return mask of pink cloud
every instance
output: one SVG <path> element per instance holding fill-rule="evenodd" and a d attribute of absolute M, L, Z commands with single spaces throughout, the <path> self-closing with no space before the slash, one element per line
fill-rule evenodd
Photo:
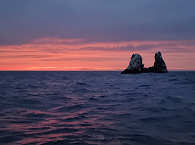
<path fill-rule="evenodd" d="M 44 69 L 53 70 L 117 70 L 121 70 L 128 65 L 130 51 L 142 54 L 145 65 L 148 66 L 152 65 L 153 61 L 153 56 L 156 51 L 162 51 L 168 66 L 168 68 L 173 69 L 183 68 L 184 69 L 191 69 L 195 70 L 195 40 L 166 41 L 131 41 L 109 42 L 90 42 L 86 40 L 82 39 L 71 39 L 45 38 L 41 38 L 43 39 L 35 40 L 28 44 L 0 46 L 0 57 L 2 58 L 0 62 L 0 70 L 46 70 Z"/>

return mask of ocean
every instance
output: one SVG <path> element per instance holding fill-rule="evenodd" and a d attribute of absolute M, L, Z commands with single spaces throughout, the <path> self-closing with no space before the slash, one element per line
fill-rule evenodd
<path fill-rule="evenodd" d="M 88 71 L 69 72 L 57 71 L 17 72 L 0 72 L 0 144 L 11 144 L 29 145 L 34 144 L 43 145 L 56 145 L 114 145 L 195 145 L 195 72 L 191 71 L 170 71 L 169 73 L 161 74 L 148 73 L 142 74 L 122 75 L 117 71 L 98 72 Z"/>

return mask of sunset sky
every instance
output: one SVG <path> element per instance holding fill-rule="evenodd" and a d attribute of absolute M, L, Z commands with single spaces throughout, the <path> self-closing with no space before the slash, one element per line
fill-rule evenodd
<path fill-rule="evenodd" d="M 145 66 L 152 66 L 154 59 L 154 53 L 160 50 L 167 64 L 169 70 L 195 70 L 195 0 L 105 0 L 0 0 L 0 70 L 121 70 L 128 66 L 131 53 L 141 53 Z"/>

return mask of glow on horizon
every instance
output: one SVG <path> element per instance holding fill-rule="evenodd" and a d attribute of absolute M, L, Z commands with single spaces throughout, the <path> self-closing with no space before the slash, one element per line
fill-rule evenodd
<path fill-rule="evenodd" d="M 195 40 L 161 41 L 130 41 L 96 42 L 91 42 L 84 39 L 72 39 L 50 38 L 40 38 L 42 39 L 35 40 L 30 43 L 17 45 L 8 45 L 0 46 L 0 55 L 1 59 L 0 64 L 0 71 L 7 70 L 49 70 L 53 71 L 58 70 L 66 71 L 93 70 L 101 71 L 106 70 L 123 70 L 128 64 L 130 57 L 130 53 L 140 53 L 143 58 L 143 62 L 147 67 L 153 65 L 154 53 L 157 51 L 162 51 L 164 57 L 167 64 L 169 70 L 195 70 Z"/>

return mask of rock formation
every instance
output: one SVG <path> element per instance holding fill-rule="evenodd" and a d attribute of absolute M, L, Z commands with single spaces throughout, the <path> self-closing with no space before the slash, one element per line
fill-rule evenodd
<path fill-rule="evenodd" d="M 141 73 L 143 71 L 144 65 L 142 63 L 142 59 L 141 55 L 137 54 L 133 54 L 130 61 L 129 66 L 126 68 L 128 69 L 126 69 L 122 72 L 120 72 L 124 74 L 127 73 Z"/>
<path fill-rule="evenodd" d="M 157 52 L 156 54 L 155 52 L 155 57 L 154 68 L 154 72 L 161 73 L 169 72 L 167 70 L 167 69 L 166 65 L 162 57 L 161 52 Z"/>
<path fill-rule="evenodd" d="M 148 68 L 144 68 L 144 64 L 142 64 L 142 59 L 141 55 L 137 54 L 133 54 L 130 61 L 129 65 L 125 70 L 121 72 L 121 74 L 125 74 L 140 73 L 146 73 L 151 72 L 160 73 L 164 73 L 168 72 L 167 69 L 166 65 L 162 57 L 161 52 L 157 52 L 156 54 L 155 52 L 155 59 L 154 66 Z"/>

